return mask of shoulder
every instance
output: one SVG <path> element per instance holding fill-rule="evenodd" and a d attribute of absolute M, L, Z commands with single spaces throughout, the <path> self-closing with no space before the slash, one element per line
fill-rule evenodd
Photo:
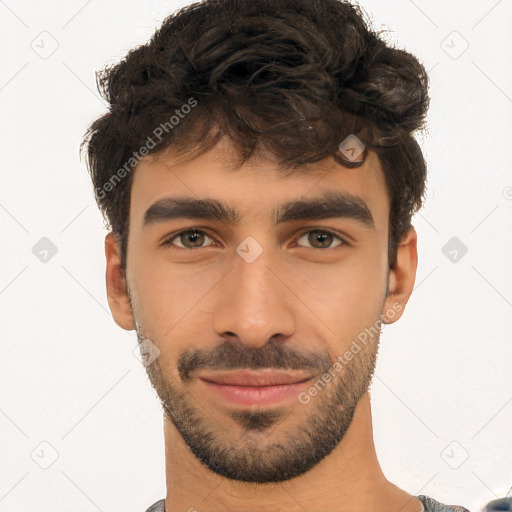
<path fill-rule="evenodd" d="M 485 506 L 484 512 L 508 512 L 512 511 L 512 496 L 507 496 L 509 497 L 501 498 L 490 502 Z"/>
<path fill-rule="evenodd" d="M 446 505 L 439 502 L 427 496 L 420 495 L 416 497 L 418 497 L 423 504 L 424 508 L 424 512 L 470 512 L 469 510 L 461 506 L 451 505 Z"/>
<path fill-rule="evenodd" d="M 162 499 L 150 506 L 146 511 L 147 512 L 165 512 L 165 501 L 166 500 Z"/>

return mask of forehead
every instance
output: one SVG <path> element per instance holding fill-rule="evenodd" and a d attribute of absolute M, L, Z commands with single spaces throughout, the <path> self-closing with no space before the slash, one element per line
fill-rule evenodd
<path fill-rule="evenodd" d="M 135 171 L 132 184 L 130 211 L 130 223 L 132 227 L 142 224 L 147 210 L 156 202 L 169 197 L 206 198 L 218 200 L 240 213 L 244 221 L 272 222 L 272 214 L 279 205 L 298 199 L 309 200 L 329 193 L 342 192 L 361 199 L 366 203 L 374 219 L 376 231 L 387 230 L 390 203 L 386 188 L 385 178 L 378 157 L 373 151 L 369 151 L 364 163 L 361 167 L 349 169 L 338 164 L 332 157 L 285 171 L 269 159 L 253 159 L 236 168 L 230 145 L 220 143 L 210 151 L 195 158 L 179 158 L 170 150 L 155 157 L 141 161 Z"/>

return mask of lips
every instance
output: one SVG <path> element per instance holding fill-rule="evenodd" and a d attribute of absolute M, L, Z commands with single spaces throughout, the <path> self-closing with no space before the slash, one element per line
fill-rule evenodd
<path fill-rule="evenodd" d="M 279 386 L 296 384 L 304 382 L 310 379 L 312 376 L 300 371 L 276 370 L 260 370 L 256 371 L 250 370 L 234 370 L 223 372 L 219 371 L 204 373 L 198 376 L 200 379 L 207 382 L 226 386 L 259 387 Z"/>
<path fill-rule="evenodd" d="M 205 385 L 204 390 L 216 401 L 220 400 L 222 404 L 229 404 L 239 407 L 251 407 L 255 406 L 266 407 L 275 406 L 296 400 L 301 390 L 312 377 L 300 371 L 274 370 L 235 370 L 237 371 L 211 372 L 198 375 L 200 381 Z"/>

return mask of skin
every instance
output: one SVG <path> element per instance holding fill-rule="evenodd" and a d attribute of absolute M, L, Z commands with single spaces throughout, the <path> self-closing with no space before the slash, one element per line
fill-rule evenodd
<path fill-rule="evenodd" d="M 399 245 L 396 266 L 388 269 L 389 201 L 378 157 L 370 150 L 362 168 L 345 169 L 330 158 L 297 169 L 283 177 L 271 159 L 258 158 L 233 171 L 230 144 L 223 140 L 213 150 L 192 160 L 178 159 L 171 151 L 139 163 L 133 178 L 126 272 L 122 270 L 119 245 L 113 233 L 106 236 L 107 286 L 108 300 L 115 322 L 125 330 L 136 330 L 140 342 L 148 338 L 161 353 L 146 369 L 164 409 L 167 496 L 166 511 L 275 511 L 278 503 L 280 512 L 319 511 L 418 512 L 423 509 L 419 500 L 388 481 L 380 468 L 374 447 L 369 386 L 376 361 L 380 332 L 337 372 L 327 386 L 306 404 L 294 399 L 260 408 L 236 406 L 217 397 L 197 377 L 197 369 L 185 380 L 177 367 L 186 352 L 210 355 L 208 370 L 220 369 L 221 362 L 235 369 L 241 354 L 259 369 L 265 353 L 279 367 L 293 351 L 315 378 L 302 389 L 307 390 L 341 354 L 345 353 L 360 333 L 379 322 L 391 324 L 400 318 L 414 286 L 417 264 L 417 236 L 413 227 L 406 232 Z M 347 192 L 365 200 L 373 217 L 375 230 L 348 218 L 292 221 L 274 225 L 270 212 L 277 203 L 317 197 L 332 191 Z M 155 201 L 169 197 L 214 198 L 240 210 L 240 222 L 233 226 L 217 221 L 181 218 L 143 226 L 144 213 Z M 254 238 L 264 251 L 250 264 L 240 257 L 235 250 L 248 235 Z M 207 236 L 196 241 L 200 249 L 191 249 L 195 240 L 174 234 L 195 227 Z M 307 235 L 315 230 L 336 235 L 316 245 Z M 317 460 L 313 460 L 330 440 L 332 446 Z M 211 463 L 214 452 L 221 462 L 216 468 Z M 291 478 L 283 474 L 284 467 L 296 472 Z M 196 456 L 199 450 L 205 458 L 204 463 Z M 282 359 L 277 357 L 276 346 L 281 348 Z M 220 353 L 222 342 L 229 350 Z M 161 245 L 172 238 L 174 245 Z"/>

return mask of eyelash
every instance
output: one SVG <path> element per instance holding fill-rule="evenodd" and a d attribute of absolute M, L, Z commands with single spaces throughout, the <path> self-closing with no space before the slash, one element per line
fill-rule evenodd
<path fill-rule="evenodd" d="M 162 243 L 163 246 L 170 246 L 176 249 L 188 251 L 192 251 L 206 249 L 208 246 L 193 248 L 180 247 L 173 244 L 172 242 L 182 234 L 191 233 L 197 233 L 205 235 L 213 240 L 215 239 L 205 231 L 200 229 L 193 228 L 189 228 L 174 234 L 173 236 Z M 304 248 L 314 249 L 324 251 L 350 245 L 345 239 L 329 230 L 324 229 L 314 228 L 303 231 L 299 234 L 294 243 L 305 235 L 315 231 L 324 234 L 328 234 L 338 239 L 341 243 L 333 247 L 322 248 L 306 247 Z M 298 247 L 304 247 L 303 245 Z"/>

